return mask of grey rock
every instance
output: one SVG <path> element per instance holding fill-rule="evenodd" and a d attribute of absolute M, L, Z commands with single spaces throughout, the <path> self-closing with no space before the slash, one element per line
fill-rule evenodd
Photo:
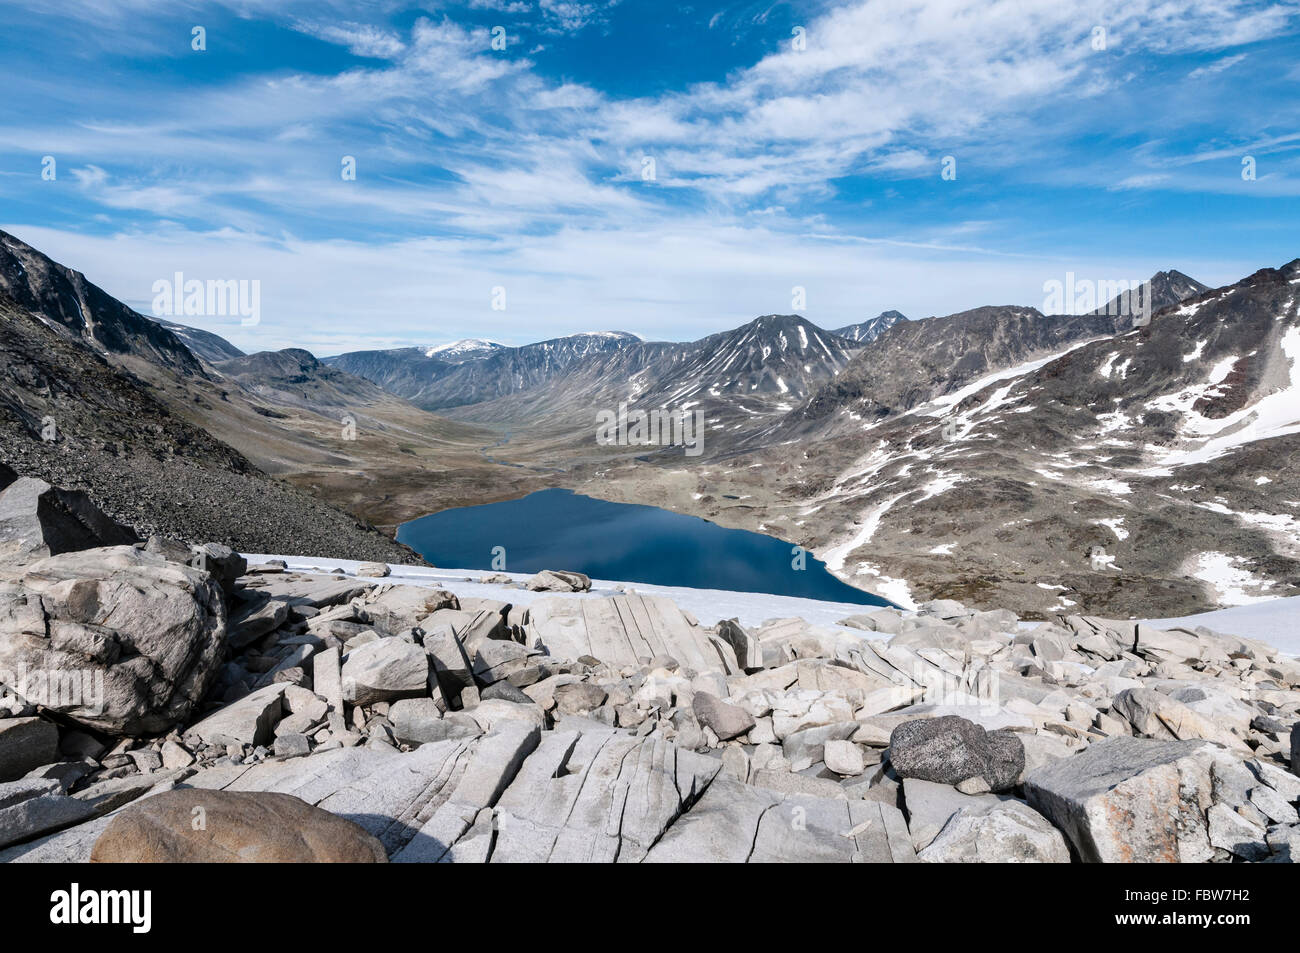
<path fill-rule="evenodd" d="M 128 754 L 140 772 L 146 774 L 162 768 L 163 764 L 160 754 L 154 750 L 145 748 L 132 750 Z"/>
<path fill-rule="evenodd" d="M 973 815 L 991 810 L 1008 800 L 1008 796 L 991 794 L 969 795 L 960 792 L 950 785 L 914 778 L 903 778 L 902 783 L 903 801 L 912 843 L 919 852 L 929 845 L 953 816 L 960 811 Z"/>
<path fill-rule="evenodd" d="M 59 760 L 59 732 L 54 724 L 38 717 L 27 718 L 0 719 L 0 782 L 12 781 L 22 777 L 34 768 Z"/>
<path fill-rule="evenodd" d="M 583 861 L 640 862 L 712 781 L 722 767 L 719 760 L 680 749 L 659 737 L 639 738 L 601 727 L 565 730 L 545 732 L 535 752 L 528 757 L 498 803 L 498 834 L 492 862 Z"/>
<path fill-rule="evenodd" d="M 282 698 L 288 686 L 279 682 L 257 690 L 237 701 L 220 709 L 186 730 L 185 738 L 193 737 L 205 744 L 218 746 L 237 745 L 266 745 L 272 741 L 274 728 L 284 714 Z"/>
<path fill-rule="evenodd" d="M 162 745 L 160 752 L 163 767 L 169 769 L 177 769 L 186 767 L 194 762 L 193 754 L 176 742 L 169 740 Z"/>
<path fill-rule="evenodd" d="M 822 798 L 800 794 L 783 795 L 771 790 L 744 785 L 730 778 L 717 778 L 689 811 L 676 820 L 645 858 L 651 863 L 836 862 L 914 862 L 915 858 L 901 813 L 895 808 L 873 801 Z"/>
<path fill-rule="evenodd" d="M 973 863 L 1070 863 L 1070 854 L 1064 837 L 1047 819 L 1021 802 L 1006 801 L 986 811 L 968 813 L 963 809 L 952 816 L 930 845 L 917 854 L 921 862 Z"/>
<path fill-rule="evenodd" d="M 692 710 L 699 723 L 713 731 L 717 738 L 724 741 L 735 738 L 748 732 L 755 724 L 754 716 L 744 709 L 724 702 L 713 694 L 701 691 L 695 693 L 692 702 Z"/>
<path fill-rule="evenodd" d="M 1300 818 L 1295 807 L 1281 794 L 1269 787 L 1261 785 L 1254 788 L 1249 792 L 1249 798 L 1252 805 L 1274 825 L 1278 824 L 1287 825 L 1300 823 Z"/>
<path fill-rule="evenodd" d="M 1006 790 L 1017 783 L 1025 764 L 1025 749 L 1016 734 L 1004 731 L 986 732 L 981 726 L 959 716 L 946 715 L 935 718 L 914 720 L 898 725 L 890 734 L 889 759 L 899 775 L 954 785 L 970 778 L 982 777 L 992 791 Z"/>
<path fill-rule="evenodd" d="M 1266 832 L 1264 827 L 1253 823 L 1234 811 L 1227 804 L 1214 804 L 1208 809 L 1207 816 L 1209 842 L 1215 847 L 1228 851 L 1246 860 L 1257 861 L 1266 858 L 1271 852 L 1265 838 Z"/>
<path fill-rule="evenodd" d="M 487 639 L 480 641 L 474 654 L 472 670 L 475 678 L 480 685 L 490 685 L 500 681 L 528 666 L 531 658 L 541 653 L 511 641 Z"/>
<path fill-rule="evenodd" d="M 394 735 L 400 743 L 415 745 L 445 740 L 449 737 L 449 728 L 442 724 L 443 714 L 434 698 L 410 698 L 396 701 L 390 707 L 389 713 Z"/>
<path fill-rule="evenodd" d="M 481 691 L 480 696 L 482 700 L 500 699 L 520 704 L 534 704 L 533 699 L 522 690 L 504 679 L 492 684 Z"/>
<path fill-rule="evenodd" d="M 84 492 L 64 490 L 38 479 L 24 477 L 16 480 L 0 492 L 0 554 L 8 564 L 98 547 L 134 544 L 138 538 L 132 529 L 119 524 L 101 512 Z"/>
<path fill-rule="evenodd" d="M 1281 862 L 1300 863 L 1300 825 L 1283 826 L 1279 825 L 1267 829 L 1265 841 L 1275 860 Z"/>
<path fill-rule="evenodd" d="M 582 573 L 567 571 L 543 570 L 525 582 L 525 588 L 534 591 L 571 592 L 589 591 L 591 587 L 591 579 Z"/>
<path fill-rule="evenodd" d="M 60 675 L 59 691 L 40 701 L 48 708 L 80 724 L 114 735 L 140 735 L 165 731 L 186 719 L 218 675 L 226 648 L 226 612 L 223 594 L 209 575 L 136 548 L 125 546 L 66 553 L 30 563 L 17 580 L 0 582 L 0 671 L 56 674 Z"/>
<path fill-rule="evenodd" d="M 236 652 L 283 625 L 289 616 L 289 606 L 287 602 L 277 599 L 272 599 L 261 593 L 258 593 L 234 608 L 228 623 L 230 647 Z"/>
<path fill-rule="evenodd" d="M 861 749 L 855 744 L 849 741 L 832 739 L 825 742 L 824 747 L 823 760 L 827 769 L 842 776 L 856 776 L 862 774 L 865 770 L 865 763 Z"/>
<path fill-rule="evenodd" d="M 307 735 L 289 733 L 276 737 L 273 748 L 275 756 L 281 758 L 290 758 L 306 756 L 311 752 L 310 742 Z"/>
<path fill-rule="evenodd" d="M 1203 862 L 1212 856 L 1204 811 L 1212 796 L 1211 764 L 1216 757 L 1223 757 L 1222 749 L 1201 741 L 1167 741 L 1121 737 L 1095 743 L 1079 753 L 1041 767 L 1025 776 L 1024 786 L 1028 803 L 1064 832 L 1081 859 L 1092 862 Z"/>
<path fill-rule="evenodd" d="M 591 682 L 576 682 L 557 686 L 553 693 L 556 711 L 561 715 L 573 715 L 591 711 L 603 705 L 608 694 L 604 688 Z"/>
<path fill-rule="evenodd" d="M 426 653 L 418 646 L 398 638 L 385 638 L 361 646 L 348 653 L 342 664 L 343 699 L 357 705 L 369 705 L 374 703 L 424 695 L 428 690 L 429 663 Z"/>
<path fill-rule="evenodd" d="M 224 544 L 210 542 L 194 546 L 188 564 L 211 574 L 228 598 L 234 595 L 237 580 L 247 572 L 247 563 L 243 556 Z"/>

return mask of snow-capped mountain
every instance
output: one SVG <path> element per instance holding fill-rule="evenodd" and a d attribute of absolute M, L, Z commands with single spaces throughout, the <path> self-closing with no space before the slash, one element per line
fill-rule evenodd
<path fill-rule="evenodd" d="M 569 372 L 578 362 L 641 343 L 639 336 L 626 332 L 587 332 L 516 347 L 493 346 L 483 349 L 463 348 L 450 354 L 431 348 L 409 348 L 353 352 L 323 359 L 325 363 L 365 378 L 429 411 L 483 402 L 535 387 Z"/>
<path fill-rule="evenodd" d="M 735 476 L 778 488 L 769 510 L 751 501 L 748 509 L 771 530 L 811 546 L 835 572 L 888 593 L 891 585 L 909 587 L 917 599 L 948 596 L 1049 614 L 1086 611 L 1123 617 L 1216 608 L 1300 593 L 1300 325 L 1299 259 L 1159 311 L 1148 326 L 1110 331 L 1079 322 L 1054 347 L 1047 338 L 1013 347 L 981 332 L 983 347 L 958 339 L 956 352 L 934 342 L 928 357 L 906 361 L 897 380 L 889 361 L 902 359 L 896 339 L 930 321 L 896 328 L 854 359 L 880 368 L 879 382 L 858 376 L 840 408 L 817 419 L 836 423 L 704 471 L 699 478 L 760 501 L 761 495 Z M 1043 316 L 1002 314 L 997 326 L 1034 338 Z M 973 355 L 970 369 L 941 380 L 934 371 L 963 352 Z M 932 325 L 940 337 L 974 328 L 968 313 L 950 325 Z M 813 398 L 825 402 L 837 381 Z"/>
<path fill-rule="evenodd" d="M 861 344 L 869 343 L 877 338 L 881 334 L 898 323 L 907 321 L 906 316 L 895 310 L 886 310 L 876 317 L 860 323 L 848 325 L 830 332 Z"/>
<path fill-rule="evenodd" d="M 703 403 L 709 411 L 725 404 L 745 417 L 789 410 L 799 405 L 815 387 L 837 375 L 849 362 L 856 348 L 849 340 L 830 333 L 796 315 L 764 315 L 736 329 L 705 337 L 657 360 L 630 380 L 630 394 L 645 403 L 673 408 Z"/>
<path fill-rule="evenodd" d="M 452 363 L 461 363 L 482 358 L 496 351 L 504 349 L 506 345 L 484 339 L 464 339 L 456 341 L 424 348 L 424 355 L 428 358 L 434 358 Z"/>
<path fill-rule="evenodd" d="M 686 343 L 641 342 L 591 355 L 545 383 L 493 401 L 457 409 L 455 417 L 479 422 L 544 424 L 551 431 L 580 420 L 582 431 L 571 442 L 590 444 L 588 417 L 591 407 L 613 408 L 625 401 L 631 409 L 703 411 L 712 437 L 710 446 L 720 450 L 741 434 L 768 424 L 800 405 L 806 396 L 845 367 L 857 347 L 852 342 L 831 334 L 796 315 L 764 315 L 740 327 Z"/>

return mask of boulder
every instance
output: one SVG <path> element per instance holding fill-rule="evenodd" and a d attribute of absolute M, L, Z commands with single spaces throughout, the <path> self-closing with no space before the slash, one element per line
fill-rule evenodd
<path fill-rule="evenodd" d="M 561 715 L 577 714 L 591 711 L 601 706 L 607 698 L 607 691 L 600 686 L 590 682 L 574 682 L 557 686 L 552 694 L 557 712 Z"/>
<path fill-rule="evenodd" d="M 313 806 L 289 794 L 190 789 L 178 789 L 157 794 L 118 813 L 95 842 L 90 858 L 92 863 L 386 863 L 387 855 L 379 840 L 352 821 Z"/>
<path fill-rule="evenodd" d="M 398 741 L 404 744 L 415 745 L 443 740 L 449 737 L 449 727 L 442 723 L 443 713 L 434 698 L 407 698 L 392 703 L 388 715 L 394 735 Z"/>
<path fill-rule="evenodd" d="M 389 566 L 385 563 L 369 562 L 371 563 L 362 563 L 358 565 L 355 571 L 355 575 L 360 577 L 381 578 L 389 576 L 391 571 Z"/>
<path fill-rule="evenodd" d="M 1112 702 L 1112 712 L 1124 718 L 1138 735 L 1150 738 L 1177 740 L 1209 740 L 1246 753 L 1250 751 L 1243 739 L 1220 727 L 1171 696 L 1147 688 L 1131 688 L 1120 692 Z"/>
<path fill-rule="evenodd" d="M 1206 812 L 1210 805 L 1212 788 L 1211 767 L 1215 757 L 1224 757 L 1221 749 L 1202 741 L 1174 741 L 1120 737 L 1098 742 L 1077 754 L 1042 766 L 1028 774 L 1023 784 L 1028 802 L 1066 834 L 1079 858 L 1091 862 L 1203 862 L 1213 855 L 1207 831 Z"/>
<path fill-rule="evenodd" d="M 890 736 L 889 757 L 895 771 L 903 778 L 910 777 L 954 785 L 972 778 L 983 778 L 992 792 L 1005 790 L 1016 785 L 1025 763 L 1024 747 L 1016 735 L 1006 731 L 988 732 L 969 720 L 953 715 L 905 722 L 895 727 Z"/>
<path fill-rule="evenodd" d="M 231 649 L 237 652 L 258 639 L 280 627 L 287 621 L 290 609 L 289 604 L 283 600 L 273 599 L 254 590 L 245 590 L 249 595 L 248 600 L 232 606 L 228 624 L 228 639 Z"/>
<path fill-rule="evenodd" d="M 259 689 L 220 709 L 186 730 L 185 737 L 198 739 L 207 745 L 265 745 L 271 742 L 275 727 L 283 715 L 283 695 L 289 687 L 286 683 L 275 683 Z"/>
<path fill-rule="evenodd" d="M 1260 861 L 1269 856 L 1271 850 L 1266 838 L 1266 829 L 1234 811 L 1225 802 L 1210 806 L 1206 817 L 1209 841 L 1212 846 L 1229 852 L 1247 861 Z"/>
<path fill-rule="evenodd" d="M 952 816 L 930 845 L 917 854 L 918 861 L 934 863 L 1069 863 L 1070 855 L 1064 837 L 1045 817 L 1020 802 L 1006 801 L 986 811 L 969 813 L 962 809 Z"/>
<path fill-rule="evenodd" d="M 562 592 L 582 592 L 589 591 L 591 587 L 591 579 L 582 573 L 567 571 L 544 570 L 527 580 L 525 585 L 528 590 L 537 591 Z"/>
<path fill-rule="evenodd" d="M 823 751 L 823 761 L 827 769 L 842 776 L 856 776 L 862 774 L 865 770 L 865 763 L 861 749 L 855 744 L 846 740 L 832 740 L 825 741 Z"/>
<path fill-rule="evenodd" d="M 509 722 L 520 722 L 535 726 L 540 730 L 545 728 L 546 717 L 541 708 L 534 704 L 521 704 L 500 699 L 484 700 L 464 713 L 470 716 L 483 732 L 489 732 Z"/>
<path fill-rule="evenodd" d="M 217 584 L 208 574 L 132 547 L 124 546 L 61 554 L 29 564 L 18 578 L 0 582 L 0 673 L 12 673 L 26 682 L 29 699 L 75 722 L 111 735 L 138 735 L 163 732 L 186 719 L 218 675 L 227 648 L 225 601 Z"/>
<path fill-rule="evenodd" d="M 133 544 L 139 539 L 133 530 L 116 522 L 99 510 L 85 493 L 61 489 L 35 478 L 18 478 L 0 493 L 0 556 L 7 562 L 18 562 L 99 547 Z"/>
<path fill-rule="evenodd" d="M 374 703 L 424 695 L 428 692 L 429 659 L 422 648 L 398 638 L 383 638 L 363 645 L 349 652 L 343 662 L 341 671 L 344 700 L 359 705 L 370 705 Z"/>
<path fill-rule="evenodd" d="M 0 719 L 0 782 L 12 781 L 21 778 L 33 769 L 56 761 L 60 758 L 58 729 L 50 722 L 37 717 Z M 0 672 L 0 682 L 5 679 Z"/>
<path fill-rule="evenodd" d="M 224 544 L 210 542 L 193 546 L 189 565 L 212 574 L 228 598 L 234 595 L 236 581 L 247 572 L 247 562 L 243 556 Z"/>
<path fill-rule="evenodd" d="M 711 729 L 719 740 L 726 741 L 747 733 L 755 724 L 754 716 L 744 709 L 724 702 L 710 693 L 702 691 L 695 693 L 692 702 L 692 710 L 700 725 Z"/>

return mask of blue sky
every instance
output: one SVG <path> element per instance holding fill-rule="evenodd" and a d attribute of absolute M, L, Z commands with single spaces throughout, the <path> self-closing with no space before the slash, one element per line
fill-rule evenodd
<path fill-rule="evenodd" d="M 0 122 L 0 224 L 148 314 L 158 278 L 259 280 L 262 322 L 250 328 L 227 316 L 181 318 L 254 350 L 300 345 L 322 354 L 481 336 L 515 344 L 580 330 L 627 329 L 651 338 L 690 339 L 792 307 L 792 288 L 805 288 L 805 316 L 831 328 L 895 307 L 914 318 L 992 303 L 1043 304 L 1043 283 L 1066 278 L 1139 279 L 1172 266 L 1214 285 L 1300 256 L 1300 4 L 1238 1 L 868 0 L 774 3 L 570 2 L 566 0 L 487 0 L 418 6 L 384 2 L 66 0 L 55 16 L 43 0 L 9 0 L 0 11 L 0 57 L 8 68 Z M 341 178 L 343 156 L 356 157 L 356 181 Z M 206 30 L 206 50 L 192 50 L 193 27 Z M 956 179 L 941 177 L 944 156 L 956 159 Z M 41 178 L 44 156 L 56 160 L 54 181 Z M 505 288 L 505 310 L 493 310 L 493 288 Z M 495 27 L 504 28 L 505 50 L 491 47 Z M 1254 158 L 1255 178 L 1241 176 L 1245 156 Z"/>

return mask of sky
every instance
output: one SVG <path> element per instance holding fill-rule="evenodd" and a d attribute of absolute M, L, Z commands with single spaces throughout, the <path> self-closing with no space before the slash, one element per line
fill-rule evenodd
<path fill-rule="evenodd" d="M 799 313 L 831 329 L 895 308 L 914 319 L 994 303 L 1043 307 L 1047 282 L 1139 280 L 1170 267 L 1217 286 L 1300 255 L 1300 4 L 1241 0 L 873 0 L 680 4 L 664 1 L 474 0 L 460 3 L 94 0 L 7 0 L 0 8 L 0 54 L 7 88 L 0 106 L 0 225 L 146 314 L 158 313 L 157 281 L 257 281 L 257 323 L 212 313 L 171 317 L 220 334 L 247 351 L 303 346 L 318 355 L 482 337 L 513 345 L 586 330 L 624 329 L 652 339 L 692 340 L 768 313 Z"/>

